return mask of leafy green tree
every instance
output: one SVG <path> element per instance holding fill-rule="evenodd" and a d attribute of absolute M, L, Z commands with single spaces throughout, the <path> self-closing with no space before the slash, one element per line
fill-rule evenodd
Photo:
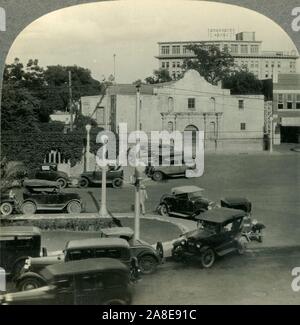
<path fill-rule="evenodd" d="M 170 75 L 168 70 L 166 69 L 160 69 L 158 70 L 154 70 L 153 74 L 155 75 L 151 76 L 148 77 L 144 79 L 147 84 L 154 84 L 167 82 L 172 81 L 172 79 Z"/>
<path fill-rule="evenodd" d="M 187 49 L 194 53 L 195 57 L 193 58 L 186 59 L 183 64 L 183 68 L 186 72 L 186 70 L 193 69 L 199 72 L 202 77 L 210 83 L 214 85 L 217 85 L 219 81 L 230 75 L 235 68 L 234 59 L 227 51 L 222 51 L 217 47 L 212 45 L 208 46 L 203 43 L 200 44 L 192 44 L 186 47 Z"/>
<path fill-rule="evenodd" d="M 239 70 L 241 71 L 236 71 L 231 74 L 223 79 L 223 87 L 229 89 L 230 89 L 232 94 L 262 94 L 263 92 L 263 85 L 262 81 L 258 80 L 253 73 L 251 73 L 246 70 Z"/>

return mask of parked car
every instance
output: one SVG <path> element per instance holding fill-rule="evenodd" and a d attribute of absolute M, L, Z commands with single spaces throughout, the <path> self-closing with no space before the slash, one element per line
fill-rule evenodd
<path fill-rule="evenodd" d="M 120 166 L 109 166 L 106 175 L 107 184 L 111 184 L 115 188 L 119 188 L 123 185 L 123 181 L 124 173 L 123 168 Z M 87 187 L 92 185 L 96 186 L 102 184 L 102 173 L 103 172 L 100 170 L 95 171 L 84 172 L 80 175 L 79 184 L 80 187 Z"/>
<path fill-rule="evenodd" d="M 164 216 L 174 215 L 175 216 L 187 218 L 194 218 L 202 212 L 213 208 L 217 206 L 216 203 L 208 199 L 203 196 L 204 189 L 196 186 L 182 186 L 180 187 L 172 188 L 171 194 L 165 194 L 161 197 L 160 202 L 157 209 L 160 214 Z"/>
<path fill-rule="evenodd" d="M 130 304 L 132 299 L 132 285 L 130 281 L 130 274 L 128 268 L 118 260 L 109 258 L 95 258 L 82 261 L 82 260 L 52 265 L 41 270 L 40 275 L 44 280 L 45 286 L 38 288 L 22 292 L 11 293 L 0 296 L 0 304 L 13 305 L 23 304 L 56 305 L 121 305 Z"/>
<path fill-rule="evenodd" d="M 246 198 L 242 197 L 229 197 L 221 199 L 221 207 L 225 207 L 229 208 L 242 210 L 248 213 L 250 213 L 252 209 L 252 205 L 250 201 Z"/>
<path fill-rule="evenodd" d="M 173 243 L 172 255 L 175 260 L 184 260 L 188 257 L 195 258 L 199 258 L 202 268 L 209 268 L 213 266 L 217 256 L 223 256 L 233 252 L 244 253 L 246 246 L 246 241 L 243 237 L 242 233 L 243 229 L 243 219 L 247 214 L 242 210 L 223 208 L 217 208 L 200 214 L 197 218 L 200 224 L 198 229 L 186 233 Z"/>
<path fill-rule="evenodd" d="M 55 164 L 42 164 L 38 169 L 28 173 L 28 177 L 32 179 L 38 179 L 52 181 L 56 182 L 61 186 L 59 187 L 64 188 L 71 184 L 72 182 L 67 173 L 60 171 L 57 170 L 57 165 Z"/>
<path fill-rule="evenodd" d="M 23 201 L 21 205 L 20 209 L 23 214 L 34 214 L 37 210 L 60 211 L 65 210 L 69 213 L 79 213 L 83 211 L 84 206 L 79 194 L 75 193 L 63 192 L 60 186 L 57 182 L 53 182 L 49 181 L 32 179 L 33 180 L 25 180 L 23 184 L 25 189 L 23 193 Z"/>
<path fill-rule="evenodd" d="M 7 274 L 11 274 L 13 278 L 18 275 L 24 265 L 26 259 L 30 256 L 34 257 L 38 257 L 46 253 L 46 249 L 41 247 L 41 233 L 40 229 L 35 227 L 21 226 L 0 226 L 0 267 L 4 269 Z"/>
<path fill-rule="evenodd" d="M 16 199 L 16 197 L 13 191 L 11 190 L 9 191 L 1 192 L 0 197 L 0 212 L 2 216 L 8 216 L 18 209 L 18 203 Z"/>
<path fill-rule="evenodd" d="M 155 272 L 159 264 L 163 263 L 163 250 L 162 243 L 158 242 L 156 245 L 156 249 L 148 243 L 144 241 L 139 239 L 134 241 L 133 237 L 134 233 L 132 229 L 128 227 L 113 227 L 109 228 L 105 228 L 101 229 L 101 238 L 121 238 L 127 240 L 129 244 L 132 255 L 137 258 L 139 268 L 142 274 L 150 274 Z"/>
<path fill-rule="evenodd" d="M 135 279 L 138 275 L 139 271 L 137 265 L 136 260 L 132 255 L 129 245 L 126 240 L 117 238 L 90 238 L 92 239 L 74 240 L 67 242 L 64 250 L 54 255 L 49 254 L 48 256 L 40 257 L 31 257 L 27 259 L 19 277 L 16 281 L 16 288 L 20 291 L 28 290 L 40 287 L 46 284 L 46 279 L 43 278 L 42 269 L 47 266 L 59 263 L 69 263 L 70 261 L 83 260 L 94 258 L 112 258 L 117 259 L 124 263 L 131 270 L 132 278 Z"/>
<path fill-rule="evenodd" d="M 251 212 L 252 208 L 252 204 L 247 198 L 243 198 L 239 197 L 237 198 L 225 198 L 221 200 L 221 206 L 235 209 L 239 209 L 244 211 L 247 213 L 247 217 L 244 220 L 243 235 L 244 233 L 245 238 L 247 238 L 248 242 L 253 241 L 263 242 L 264 232 L 264 230 L 266 227 L 263 223 L 259 222 L 255 219 L 252 219 Z"/>
<path fill-rule="evenodd" d="M 195 169 L 196 167 L 195 163 L 192 162 L 188 164 L 185 161 L 181 160 L 179 165 L 178 161 L 177 159 L 177 163 L 175 158 L 163 158 L 159 157 L 159 163 L 156 164 L 158 165 L 152 166 L 150 165 L 146 167 L 145 172 L 147 176 L 151 178 L 155 181 L 162 181 L 164 178 L 178 176 L 185 176 L 187 170 L 190 169 Z"/>

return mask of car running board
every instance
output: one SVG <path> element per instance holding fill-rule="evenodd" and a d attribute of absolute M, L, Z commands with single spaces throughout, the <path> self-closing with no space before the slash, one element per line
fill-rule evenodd
<path fill-rule="evenodd" d="M 176 212 L 171 212 L 170 214 L 183 217 L 189 218 L 191 216 L 189 215 Z"/>
<path fill-rule="evenodd" d="M 233 252 L 237 250 L 236 248 L 227 248 L 229 249 L 222 250 L 219 252 L 217 252 L 218 256 L 223 256 L 229 253 Z"/>

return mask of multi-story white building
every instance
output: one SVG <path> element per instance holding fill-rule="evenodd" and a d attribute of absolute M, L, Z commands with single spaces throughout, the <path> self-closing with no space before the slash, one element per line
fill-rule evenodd
<path fill-rule="evenodd" d="M 181 74 L 182 70 L 182 65 L 185 59 L 194 57 L 193 53 L 187 49 L 187 46 L 193 44 L 203 44 L 208 47 L 214 45 L 223 51 L 227 50 L 234 58 L 235 63 L 240 67 L 244 66 L 258 78 L 261 79 L 268 79 L 272 78 L 276 82 L 278 74 L 285 74 L 296 73 L 296 61 L 299 57 L 296 51 L 287 52 L 281 51 L 262 51 L 262 41 L 257 41 L 255 38 L 255 32 L 243 32 L 235 34 L 235 38 L 232 38 L 233 32 L 230 33 L 228 38 L 228 33 L 215 33 L 209 32 L 210 40 L 205 41 L 186 41 L 164 42 L 159 42 L 159 53 L 156 57 L 159 61 L 159 68 L 167 69 L 172 77 L 175 78 Z M 214 35 L 220 35 L 217 37 Z"/>

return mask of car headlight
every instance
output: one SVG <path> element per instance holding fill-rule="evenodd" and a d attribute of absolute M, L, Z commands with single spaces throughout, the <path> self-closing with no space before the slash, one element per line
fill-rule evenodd
<path fill-rule="evenodd" d="M 196 246 L 199 250 L 201 246 L 200 244 L 196 244 Z"/>
<path fill-rule="evenodd" d="M 186 240 L 183 240 L 179 243 L 183 246 L 186 244 Z"/>
<path fill-rule="evenodd" d="M 31 265 L 31 260 L 30 259 L 26 259 L 25 261 L 24 268 L 25 270 L 29 270 L 29 269 Z"/>

